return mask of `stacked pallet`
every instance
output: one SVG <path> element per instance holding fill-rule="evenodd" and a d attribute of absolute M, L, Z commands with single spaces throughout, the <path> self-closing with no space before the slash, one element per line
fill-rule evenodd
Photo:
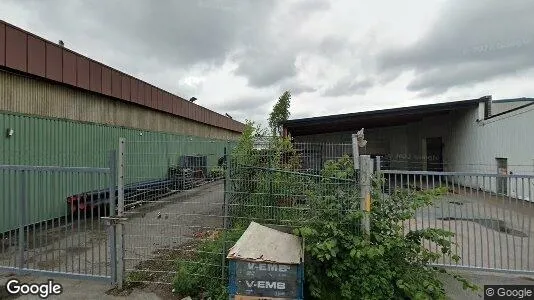
<path fill-rule="evenodd" d="M 181 169 L 180 185 L 180 189 L 183 190 L 188 190 L 193 188 L 195 184 L 194 179 L 194 175 L 193 170 L 189 169 Z"/>
<path fill-rule="evenodd" d="M 194 174 L 192 169 L 176 167 L 170 167 L 168 173 L 168 178 L 173 181 L 174 189 L 182 190 L 186 190 L 190 189 L 194 187 Z"/>

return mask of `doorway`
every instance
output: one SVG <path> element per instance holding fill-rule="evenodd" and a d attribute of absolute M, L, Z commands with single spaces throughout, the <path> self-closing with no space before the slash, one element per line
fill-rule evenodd
<path fill-rule="evenodd" d="M 496 188 L 497 186 L 497 192 L 498 194 L 507 195 L 507 177 L 497 177 Z M 508 174 L 507 165 L 507 158 L 496 158 L 497 166 L 497 174 L 502 175 L 506 175 Z"/>
<path fill-rule="evenodd" d="M 426 138 L 426 163 L 428 171 L 434 171 L 443 172 L 443 143 L 441 137 L 434 137 L 432 138 Z"/>

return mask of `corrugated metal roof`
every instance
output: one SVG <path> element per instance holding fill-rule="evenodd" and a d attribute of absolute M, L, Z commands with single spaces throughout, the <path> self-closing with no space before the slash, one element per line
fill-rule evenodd
<path fill-rule="evenodd" d="M 227 258 L 251 261 L 287 264 L 300 264 L 303 260 L 303 256 L 302 239 L 297 236 L 279 231 L 259 224 L 252 221 L 247 229 L 233 247 L 229 251 Z"/>

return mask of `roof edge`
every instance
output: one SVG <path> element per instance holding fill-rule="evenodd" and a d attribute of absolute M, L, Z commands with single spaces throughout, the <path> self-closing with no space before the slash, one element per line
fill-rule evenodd
<path fill-rule="evenodd" d="M 530 101 L 534 102 L 534 98 L 526 97 L 519 97 L 521 98 L 517 98 L 501 99 L 491 101 L 494 103 L 510 103 L 517 102 Z"/>
<path fill-rule="evenodd" d="M 508 110 L 502 112 L 494 115 L 491 115 L 490 117 L 483 119 L 485 120 L 489 120 L 493 118 L 505 115 L 512 112 L 517 111 L 530 106 L 534 105 L 534 99 L 532 99 L 532 102 L 527 104 L 522 105 Z"/>
<path fill-rule="evenodd" d="M 351 113 L 332 115 L 321 116 L 315 117 L 287 120 L 282 123 L 284 126 L 289 125 L 296 125 L 298 124 L 316 121 L 322 121 L 340 119 L 349 117 L 353 117 L 369 115 L 376 114 L 386 114 L 396 112 L 403 112 L 410 111 L 416 109 L 423 109 L 444 107 L 445 108 L 452 105 L 458 105 L 467 106 L 471 104 L 475 105 L 481 102 L 488 101 L 492 97 L 489 95 L 478 98 L 465 100 L 463 100 L 437 103 L 420 105 L 408 106 L 394 108 L 375 110 L 366 111 Z"/>

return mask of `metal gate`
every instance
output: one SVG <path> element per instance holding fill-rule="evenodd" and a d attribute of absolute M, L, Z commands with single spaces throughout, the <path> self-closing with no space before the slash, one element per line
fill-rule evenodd
<path fill-rule="evenodd" d="M 234 143 L 226 140 L 214 140 L 183 136 L 182 138 L 165 140 L 139 140 L 131 141 L 123 139 L 119 140 L 118 183 L 118 227 L 117 240 L 119 261 L 118 272 L 119 288 L 123 281 L 127 284 L 172 284 L 178 272 L 186 272 L 188 277 L 208 277 L 218 281 L 225 278 L 224 247 L 207 250 L 202 247 L 206 239 L 216 239 L 224 228 L 224 162 L 225 154 Z M 195 256 L 212 254 L 217 262 L 203 267 L 203 272 L 195 272 Z"/>
<path fill-rule="evenodd" d="M 419 210 L 413 218 L 404 224 L 406 231 L 432 227 L 444 229 L 454 233 L 453 241 L 455 245 L 453 252 L 461 258 L 458 262 L 442 258 L 438 265 L 472 269 L 493 270 L 522 273 L 534 273 L 534 175 L 493 174 L 454 172 L 408 171 L 400 170 L 381 170 L 385 180 L 383 192 L 390 195 L 398 190 L 422 190 L 441 188 L 445 194 L 434 200 L 432 205 Z M 436 251 L 436 246 L 428 243 L 424 246 Z"/>
<path fill-rule="evenodd" d="M 39 166 L 0 165 L 0 270 L 16 273 L 27 273 L 39 275 L 62 276 L 114 281 L 115 277 L 115 233 L 113 228 L 100 219 L 114 214 L 115 191 L 113 159 L 110 159 L 110 166 L 105 168 Z"/>

